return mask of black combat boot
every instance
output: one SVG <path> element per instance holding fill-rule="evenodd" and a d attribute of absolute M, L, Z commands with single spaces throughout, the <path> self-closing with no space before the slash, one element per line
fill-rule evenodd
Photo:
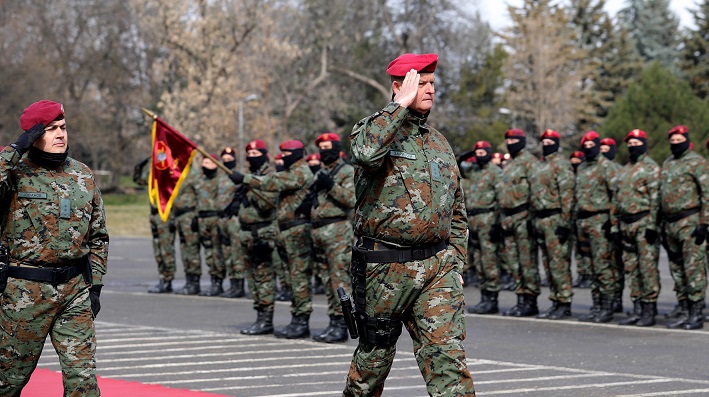
<path fill-rule="evenodd" d="M 617 292 L 616 291 L 613 295 L 612 304 L 612 309 L 614 313 L 622 313 L 623 311 L 622 296 L 622 290 Z"/>
<path fill-rule="evenodd" d="M 292 298 L 292 295 L 290 287 L 283 286 L 278 292 L 276 296 L 276 300 L 279 301 L 283 301 L 290 302 Z"/>
<path fill-rule="evenodd" d="M 279 330 L 274 330 L 274 336 L 278 338 L 295 339 L 306 338 L 310 336 L 309 324 L 309 320 L 310 314 L 294 315 L 292 316 L 291 323 L 287 326 Z"/>
<path fill-rule="evenodd" d="M 639 298 L 634 301 L 634 308 L 632 312 L 628 313 L 628 317 L 618 322 L 619 325 L 635 325 L 641 318 L 642 311 L 643 309 L 643 305 Z"/>
<path fill-rule="evenodd" d="M 163 280 L 161 279 L 157 285 L 147 290 L 148 293 L 171 293 L 173 292 L 171 280 Z"/>
<path fill-rule="evenodd" d="M 601 310 L 601 298 L 600 294 L 593 293 L 592 296 L 593 303 L 590 309 L 589 313 L 580 316 L 578 321 L 585 322 L 593 322 L 594 319 Z"/>
<path fill-rule="evenodd" d="M 336 325 L 336 321 L 337 317 L 343 317 L 341 316 L 330 315 L 330 321 L 328 327 L 319 333 L 313 336 L 312 340 L 319 342 L 324 342 L 325 337 L 327 337 L 334 329 Z"/>
<path fill-rule="evenodd" d="M 200 293 L 200 296 L 218 296 L 224 292 L 222 284 L 224 279 L 217 276 L 211 276 L 211 284 L 209 289 Z"/>
<path fill-rule="evenodd" d="M 541 319 L 548 319 L 551 314 L 555 311 L 556 311 L 559 305 L 560 304 L 556 301 L 552 301 L 552 305 L 550 308 L 536 316 L 536 318 Z"/>
<path fill-rule="evenodd" d="M 598 313 L 593 319 L 593 323 L 607 323 L 613 320 L 614 313 L 613 306 L 614 294 L 601 294 L 601 309 Z"/>
<path fill-rule="evenodd" d="M 476 305 L 468 308 L 468 313 L 479 314 L 495 314 L 499 313 L 498 300 L 498 292 L 483 290 L 481 290 L 481 298 L 480 302 Z"/>
<path fill-rule="evenodd" d="M 677 301 L 678 302 L 670 313 L 665 313 L 665 318 L 670 319 L 677 319 L 688 314 L 688 301 L 685 299 Z"/>
<path fill-rule="evenodd" d="M 539 312 L 535 296 L 531 295 L 518 295 L 518 301 L 517 305 L 512 308 L 504 313 L 502 314 L 506 316 L 519 317 L 527 317 L 536 316 Z"/>
<path fill-rule="evenodd" d="M 186 282 L 185 286 L 181 289 L 175 292 L 176 294 L 187 295 L 196 295 L 200 293 L 200 275 L 196 274 L 186 274 Z"/>
<path fill-rule="evenodd" d="M 348 330 L 343 316 L 335 316 L 334 320 L 334 324 L 331 332 L 324 336 L 322 341 L 328 343 L 335 343 L 346 342 L 349 338 Z"/>
<path fill-rule="evenodd" d="M 571 317 L 571 303 L 557 303 L 557 309 L 548 316 L 548 319 L 553 320 L 557 320 L 566 319 Z"/>
<path fill-rule="evenodd" d="M 230 288 L 220 295 L 220 297 L 233 298 L 237 298 L 244 297 L 245 293 L 244 292 L 244 279 L 236 278 L 230 278 Z"/>
<path fill-rule="evenodd" d="M 641 317 L 639 321 L 637 321 L 636 325 L 642 327 L 647 327 L 655 325 L 655 316 L 657 312 L 656 302 L 643 302 L 642 305 Z"/>
<path fill-rule="evenodd" d="M 517 295 L 517 304 L 511 308 L 506 311 L 503 312 L 503 316 L 515 316 L 514 313 L 516 313 L 520 311 L 519 307 L 524 303 L 524 300 L 523 295 Z"/>
<path fill-rule="evenodd" d="M 704 305 L 704 301 L 702 300 L 700 301 L 692 302 L 691 300 L 689 303 L 689 314 L 688 319 L 682 327 L 686 330 L 692 330 L 699 329 L 703 328 L 704 317 L 702 312 Z"/>
<path fill-rule="evenodd" d="M 263 309 L 259 309 L 257 312 L 257 318 L 256 322 L 249 327 L 241 330 L 241 334 L 248 335 L 259 335 L 270 334 L 274 332 L 273 321 L 273 309 L 267 310 Z"/>

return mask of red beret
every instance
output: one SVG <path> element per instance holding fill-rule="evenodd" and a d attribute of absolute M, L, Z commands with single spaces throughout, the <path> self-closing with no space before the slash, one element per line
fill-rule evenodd
<path fill-rule="evenodd" d="M 491 144 L 489 142 L 485 141 L 477 141 L 475 144 L 473 149 L 475 150 L 480 149 L 491 148 Z"/>
<path fill-rule="evenodd" d="M 231 147 L 226 147 L 221 151 L 220 156 L 225 156 L 223 155 L 228 154 L 234 157 L 236 157 L 236 153 L 234 149 Z"/>
<path fill-rule="evenodd" d="M 318 153 L 314 153 L 312 154 L 311 154 L 306 157 L 306 161 L 317 160 L 319 161 L 320 159 L 320 154 Z"/>
<path fill-rule="evenodd" d="M 571 158 L 585 159 L 585 155 L 584 152 L 580 151 L 575 151 L 570 155 L 570 159 Z"/>
<path fill-rule="evenodd" d="M 320 143 L 320 142 L 333 141 L 340 141 L 340 137 L 337 133 L 327 132 L 329 133 L 324 133 L 319 136 L 315 141 L 316 145 Z"/>
<path fill-rule="evenodd" d="M 302 142 L 298 140 L 287 140 L 289 141 L 282 142 L 278 148 L 282 151 L 290 151 L 300 149 L 304 149 L 304 146 Z"/>
<path fill-rule="evenodd" d="M 412 54 L 408 53 L 399 56 L 391 62 L 387 68 L 387 72 L 390 76 L 397 77 L 404 77 L 411 69 L 415 69 L 419 73 L 433 73 L 437 67 L 438 54 Z"/>
<path fill-rule="evenodd" d="M 245 149 L 248 153 L 249 150 L 267 150 L 267 148 L 266 144 L 263 140 L 257 139 L 252 141 L 247 144 Z"/>
<path fill-rule="evenodd" d="M 590 131 L 586 133 L 585 133 L 582 138 L 580 142 L 581 145 L 588 141 L 593 141 L 600 138 L 599 134 L 595 131 Z"/>
<path fill-rule="evenodd" d="M 542 134 L 541 133 L 540 140 L 549 139 L 560 139 L 560 134 L 556 131 L 551 129 L 547 129 Z"/>
<path fill-rule="evenodd" d="M 612 138 L 605 138 L 600 141 L 601 146 L 602 145 L 613 146 L 616 146 L 616 141 Z"/>
<path fill-rule="evenodd" d="M 677 125 L 668 131 L 668 138 L 675 134 L 682 134 L 684 135 L 688 133 L 688 127 L 684 125 Z"/>
<path fill-rule="evenodd" d="M 631 139 L 647 139 L 647 135 L 645 131 L 638 129 L 633 129 L 628 133 L 624 139 L 625 142 L 627 142 Z"/>
<path fill-rule="evenodd" d="M 502 153 L 496 152 L 492 154 L 492 158 L 495 159 L 502 159 L 503 157 Z"/>
<path fill-rule="evenodd" d="M 278 153 L 274 158 L 274 160 L 281 160 L 283 156 L 283 154 L 282 153 Z"/>
<path fill-rule="evenodd" d="M 25 132 L 35 125 L 41 123 L 47 125 L 59 117 L 64 115 L 64 111 L 63 106 L 59 103 L 47 100 L 42 100 L 32 104 L 26 108 L 20 118 L 20 126 Z"/>
<path fill-rule="evenodd" d="M 505 132 L 505 138 L 515 138 L 524 137 L 526 136 L 524 132 L 520 129 L 510 129 Z"/>

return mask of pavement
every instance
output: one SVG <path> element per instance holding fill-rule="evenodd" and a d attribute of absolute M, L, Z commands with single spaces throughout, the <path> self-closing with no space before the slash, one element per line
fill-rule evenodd
<path fill-rule="evenodd" d="M 101 297 L 102 309 L 96 320 L 98 374 L 104 378 L 231 396 L 341 396 L 356 340 L 340 344 L 317 343 L 309 339 L 283 340 L 270 336 L 243 336 L 238 331 L 254 322 L 256 315 L 249 298 L 232 299 L 145 293 L 158 280 L 150 238 L 114 238 L 111 242 L 108 271 Z M 577 290 L 572 308 L 574 318 L 560 321 L 473 315 L 466 315 L 467 336 L 465 343 L 468 365 L 475 381 L 477 396 L 709 396 L 709 329 L 690 331 L 665 329 L 663 313 L 670 312 L 675 303 L 665 252 L 660 261 L 662 290 L 660 295 L 658 325 L 646 328 L 581 323 L 575 318 L 587 312 L 591 304 L 590 289 Z M 412 342 L 405 331 L 397 344 L 397 356 L 385 386 L 384 396 L 426 396 L 427 392 L 412 352 Z M 310 330 L 315 333 L 328 325 L 324 295 L 316 295 Z M 38 368 L 59 371 L 59 363 L 48 342 Z M 289 303 L 277 302 L 274 322 L 277 328 L 290 322 Z M 517 299 L 512 292 L 504 291 L 500 293 L 500 309 L 504 310 L 514 305 Z M 465 290 L 467 305 L 478 303 L 480 291 L 468 286 Z M 184 276 L 180 262 L 173 288 L 184 286 Z M 541 311 L 548 307 L 548 290 L 544 289 L 539 301 Z M 624 305 L 626 310 L 632 307 L 626 288 Z M 202 275 L 202 287 L 208 287 L 208 276 Z"/>

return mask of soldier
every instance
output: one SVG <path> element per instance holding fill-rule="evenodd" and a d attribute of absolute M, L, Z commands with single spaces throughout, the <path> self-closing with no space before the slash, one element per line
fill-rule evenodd
<path fill-rule="evenodd" d="M 184 295 L 195 295 L 201 293 L 200 283 L 201 271 L 200 245 L 198 215 L 197 210 L 197 193 L 195 189 L 195 185 L 197 181 L 203 174 L 201 169 L 196 169 L 192 167 L 180 186 L 178 194 L 173 204 L 173 209 L 176 227 L 179 239 L 180 252 L 185 274 L 186 282 L 183 288 L 174 293 Z"/>
<path fill-rule="evenodd" d="M 500 288 L 499 268 L 497 258 L 497 243 L 499 239 L 499 212 L 496 204 L 497 200 L 496 186 L 502 172 L 498 166 L 490 163 L 492 156 L 492 147 L 488 141 L 477 141 L 474 146 L 475 159 L 478 167 L 472 171 L 469 180 L 464 181 L 464 189 L 470 236 L 474 265 L 479 278 L 481 297 L 480 301 L 477 305 L 467 308 L 468 312 L 476 314 L 495 314 L 499 312 L 498 303 L 498 296 Z"/>
<path fill-rule="evenodd" d="M 325 293 L 324 286 L 322 279 L 322 275 L 327 271 L 327 267 L 326 260 L 324 256 L 324 253 L 320 247 L 311 246 L 312 263 L 313 273 L 313 295 L 320 295 Z M 313 153 L 305 157 L 309 168 L 314 175 L 322 168 L 319 153 Z M 312 238 L 311 243 L 312 245 Z"/>
<path fill-rule="evenodd" d="M 276 337 L 291 339 L 310 337 L 309 318 L 312 311 L 312 297 L 310 288 L 311 268 L 310 248 L 311 244 L 311 227 L 309 219 L 296 216 L 295 210 L 302 202 L 313 179 L 312 173 L 303 159 L 304 151 L 304 144 L 297 140 L 290 140 L 282 143 L 279 147 L 281 151 L 284 170 L 263 176 L 243 176 L 243 183 L 251 188 L 266 192 L 274 192 L 279 193 L 277 217 L 281 239 L 285 249 L 283 260 L 287 268 L 291 287 L 293 292 L 291 303 L 291 323 L 287 326 L 274 332 Z M 231 180 L 240 180 L 238 175 Z"/>
<path fill-rule="evenodd" d="M 505 134 L 507 145 L 511 158 L 503 169 L 502 176 L 498 185 L 498 202 L 500 206 L 501 218 L 500 222 L 504 241 L 506 262 L 510 268 L 515 284 L 515 293 L 517 297 L 517 304 L 502 314 L 506 316 L 523 317 L 534 316 L 538 314 L 537 298 L 540 293 L 540 282 L 538 269 L 537 250 L 536 240 L 533 233 L 532 214 L 530 210 L 531 198 L 530 180 L 532 175 L 538 169 L 538 162 L 531 153 L 525 150 L 526 138 L 524 131 L 517 129 L 509 129 Z"/>
<path fill-rule="evenodd" d="M 240 225 L 237 214 L 231 211 L 228 205 L 224 210 L 219 225 L 222 249 L 227 276 L 229 277 L 230 285 L 229 289 L 220 294 L 221 297 L 232 298 L 239 298 L 245 296 L 244 283 L 244 268 L 242 250 L 239 238 Z M 228 169 L 233 170 L 236 168 L 236 151 L 231 147 L 225 147 L 220 154 L 223 163 Z M 229 183 L 224 186 L 226 197 L 232 198 L 236 190 L 236 185 Z"/>
<path fill-rule="evenodd" d="M 273 257 L 273 265 L 277 279 L 277 288 L 276 301 L 291 301 L 293 297 L 290 276 L 290 271 L 288 267 L 288 262 L 284 238 L 279 232 L 276 239 L 276 251 Z M 277 173 L 285 170 L 284 162 L 282 158 L 284 153 L 278 153 L 274 158 L 275 169 Z"/>
<path fill-rule="evenodd" d="M 244 175 L 238 172 L 233 173 L 229 178 L 236 184 L 241 185 L 232 203 L 239 207 L 238 213 L 241 226 L 240 238 L 246 275 L 254 303 L 253 306 L 257 313 L 257 320 L 250 326 L 241 330 L 241 334 L 250 335 L 272 334 L 274 330 L 273 321 L 276 288 L 273 261 L 273 255 L 278 233 L 276 221 L 277 193 L 269 192 L 254 188 L 249 185 L 252 178 L 272 174 L 268 159 L 268 151 L 264 141 L 257 139 L 248 143 L 245 149 L 249 166 L 250 174 Z"/>
<path fill-rule="evenodd" d="M 607 137 L 600 140 L 600 148 L 601 154 L 609 160 L 613 162 L 616 156 L 617 148 L 616 141 L 612 138 Z"/>
<path fill-rule="evenodd" d="M 313 245 L 324 253 L 324 259 L 327 269 L 322 275 L 325 292 L 328 302 L 329 325 L 325 330 L 313 336 L 314 341 L 329 343 L 345 342 L 348 338 L 347 331 L 339 298 L 336 293 L 337 288 L 349 289 L 351 282 L 349 267 L 351 259 L 351 244 L 354 239 L 349 215 L 355 203 L 354 168 L 340 157 L 341 147 L 340 136 L 335 133 L 323 133 L 314 141 L 319 148 L 322 167 L 315 175 L 313 183 L 310 188 L 315 194 L 310 213 Z"/>
<path fill-rule="evenodd" d="M 464 299 L 460 273 L 467 259 L 467 224 L 464 199 L 454 155 L 445 137 L 426 123 L 434 98 L 434 73 L 438 56 L 434 54 L 405 54 L 392 61 L 387 70 L 392 79 L 393 101 L 384 108 L 356 124 L 350 137 L 356 173 L 357 205 L 355 213 L 355 233 L 358 239 L 353 252 L 353 271 L 356 309 L 360 339 L 351 364 L 344 396 L 380 395 L 394 358 L 397 340 L 404 324 L 412 337 L 417 360 L 430 395 L 475 396 L 473 380 L 467 367 L 463 342 L 465 335 Z"/>
<path fill-rule="evenodd" d="M 148 289 L 148 293 L 173 293 L 172 282 L 176 270 L 175 255 L 175 244 L 176 228 L 174 214 L 171 212 L 166 223 L 161 219 L 156 206 L 152 205 L 150 207 L 151 212 L 149 218 L 153 242 L 153 251 L 157 264 L 159 275 L 159 281 L 157 285 Z"/>
<path fill-rule="evenodd" d="M 615 290 L 613 301 L 613 309 L 615 313 L 622 313 L 623 309 L 622 304 L 622 298 L 625 281 L 624 274 L 625 276 L 624 265 L 622 259 L 623 247 L 620 239 L 612 244 L 612 260 L 616 267 L 617 276 Z M 612 166 L 614 175 L 619 173 L 621 166 L 614 161 L 617 149 L 616 142 L 613 138 L 605 138 L 600 141 L 600 149 L 603 156 L 610 160 L 610 165 Z M 617 183 L 614 180 L 613 185 L 617 187 Z"/>
<path fill-rule="evenodd" d="M 597 132 L 589 131 L 581 138 L 581 144 L 584 149 L 585 161 L 578 167 L 575 194 L 576 200 L 575 215 L 579 241 L 589 241 L 591 250 L 592 276 L 592 293 L 593 305 L 589 313 L 581 316 L 579 320 L 585 322 L 607 323 L 613 320 L 613 302 L 617 284 L 617 269 L 612 260 L 612 245 L 618 237 L 613 198 L 615 191 L 613 167 L 608 159 L 600 154 L 600 138 Z"/>
<path fill-rule="evenodd" d="M 667 328 L 699 329 L 703 327 L 703 309 L 707 284 L 705 262 L 705 245 L 709 215 L 709 167 L 705 159 L 689 149 L 690 143 L 687 126 L 679 125 L 672 128 L 668 133 L 672 156 L 664 161 L 661 173 L 661 203 L 664 226 L 663 231 L 664 242 L 670 262 L 670 267 L 679 308 L 675 321 L 668 323 Z"/>
<path fill-rule="evenodd" d="M 503 156 L 502 154 L 498 152 L 494 152 L 492 155 L 491 163 L 501 168 L 502 168 L 502 162 Z"/>
<path fill-rule="evenodd" d="M 571 226 L 574 198 L 575 177 L 567 159 L 559 154 L 560 136 L 557 131 L 547 129 L 539 136 L 542 142 L 543 158 L 537 171 L 531 176 L 530 183 L 535 221 L 534 226 L 535 234 L 542 253 L 543 264 L 549 283 L 550 293 L 549 298 L 552 302 L 551 308 L 536 317 L 553 320 L 564 319 L 571 316 L 571 306 L 573 294 L 572 285 L 570 248 L 569 239 L 572 232 Z"/>
<path fill-rule="evenodd" d="M 658 266 L 659 254 L 658 228 L 660 176 L 660 167 L 647 154 L 647 135 L 643 130 L 635 129 L 627 134 L 624 140 L 627 144 L 630 157 L 630 162 L 621 168 L 616 179 L 618 191 L 615 197 L 615 205 L 623 247 L 622 258 L 629 281 L 634 308 L 629 317 L 619 322 L 620 325 L 651 326 L 655 324 L 656 304 L 660 289 L 660 283 Z"/>
<path fill-rule="evenodd" d="M 0 320 L 3 330 L 0 340 L 0 396 L 19 396 L 37 365 L 48 334 L 59 357 L 63 378 L 64 396 L 100 396 L 96 377 L 95 354 L 96 343 L 94 320 L 100 309 L 100 294 L 107 265 L 109 239 L 106 228 L 103 201 L 91 170 L 85 165 L 68 156 L 68 135 L 63 105 L 43 99 L 28 106 L 20 118 L 20 125 L 24 132 L 17 141 L 0 152 L 0 217 L 3 221 L 0 244 L 7 249 L 7 255 L 0 259 Z"/>
<path fill-rule="evenodd" d="M 572 237 L 573 241 L 571 245 L 575 246 L 574 253 L 577 269 L 577 279 L 573 282 L 573 287 L 580 288 L 590 288 L 592 279 L 591 250 L 590 242 L 587 240 L 579 240 L 578 231 L 576 227 L 576 219 L 572 218 Z M 580 164 L 584 162 L 585 156 L 583 151 L 575 151 L 570 155 L 570 159 L 575 179 Z"/>

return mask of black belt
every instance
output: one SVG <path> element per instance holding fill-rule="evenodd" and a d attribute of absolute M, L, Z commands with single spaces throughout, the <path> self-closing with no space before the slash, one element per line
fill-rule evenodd
<path fill-rule="evenodd" d="M 365 256 L 367 263 L 390 263 L 394 262 L 399 263 L 424 260 L 429 258 L 435 255 L 442 250 L 446 249 L 449 240 L 440 241 L 433 243 L 416 246 L 401 247 L 395 246 L 386 246 L 382 243 L 366 238 L 361 238 L 361 247 L 371 251 L 361 251 Z M 375 243 L 379 243 L 375 251 Z"/>
<path fill-rule="evenodd" d="M 241 230 L 244 231 L 249 231 L 254 232 L 262 228 L 270 226 L 274 222 L 270 221 L 266 221 L 262 222 L 259 222 L 247 224 L 241 224 Z"/>
<path fill-rule="evenodd" d="M 529 209 L 529 204 L 525 203 L 516 207 L 507 209 L 503 208 L 501 209 L 501 213 L 506 216 L 511 216 L 520 213 Z"/>
<path fill-rule="evenodd" d="M 545 218 L 562 213 L 562 210 L 559 208 L 555 208 L 551 209 L 546 209 L 535 211 L 534 214 L 536 218 L 541 219 Z"/>
<path fill-rule="evenodd" d="M 88 264 L 86 257 L 68 262 L 64 265 L 55 267 L 37 267 L 15 266 L 9 266 L 8 271 L 8 276 L 19 279 L 50 283 L 54 285 L 65 283 L 82 273 Z"/>
<path fill-rule="evenodd" d="M 648 215 L 649 215 L 650 211 L 646 210 L 647 211 L 642 211 L 637 213 L 629 214 L 631 213 L 621 214 L 619 217 L 620 221 L 627 224 L 631 224 L 636 222 Z"/>
<path fill-rule="evenodd" d="M 693 208 L 681 211 L 671 214 L 663 213 L 663 218 L 668 222 L 673 223 L 691 215 L 695 214 L 700 212 L 701 208 L 698 207 Z"/>
<path fill-rule="evenodd" d="M 472 209 L 467 209 L 466 212 L 468 216 L 475 216 L 481 214 L 489 213 L 494 212 L 494 208 L 470 208 Z"/>
<path fill-rule="evenodd" d="M 577 212 L 577 219 L 586 219 L 599 214 L 608 214 L 611 212 L 607 209 L 603 210 L 595 211 L 587 211 L 581 210 Z"/>
<path fill-rule="evenodd" d="M 224 213 L 223 211 L 217 211 L 211 210 L 213 211 L 199 211 L 198 213 L 198 217 L 201 218 L 217 217 L 221 217 L 225 214 Z"/>
<path fill-rule="evenodd" d="M 303 225 L 311 222 L 307 219 L 299 219 L 297 220 L 281 223 L 279 223 L 279 229 L 280 231 L 284 231 L 296 226 Z"/>
<path fill-rule="evenodd" d="M 317 229 L 330 224 L 348 220 L 347 219 L 347 217 L 342 216 L 338 217 L 333 217 L 323 218 L 311 221 L 313 229 Z"/>
<path fill-rule="evenodd" d="M 183 208 L 176 208 L 174 209 L 176 217 L 195 210 L 195 207 L 187 207 Z"/>

